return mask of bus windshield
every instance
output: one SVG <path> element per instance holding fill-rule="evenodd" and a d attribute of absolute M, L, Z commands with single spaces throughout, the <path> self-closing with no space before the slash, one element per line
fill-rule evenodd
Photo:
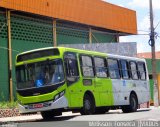
<path fill-rule="evenodd" d="M 19 66 L 16 67 L 16 71 L 17 85 L 17 89 L 25 89 L 34 87 L 38 88 L 40 87 L 44 87 L 50 85 L 54 85 L 63 81 L 64 81 L 64 74 L 62 61 L 61 59 L 58 59 L 50 61 L 49 60 L 41 62 L 34 63 L 30 64 L 27 64 Z"/>

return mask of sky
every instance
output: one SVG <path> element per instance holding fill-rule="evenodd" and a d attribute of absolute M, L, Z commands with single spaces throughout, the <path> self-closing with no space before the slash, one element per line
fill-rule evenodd
<path fill-rule="evenodd" d="M 150 27 L 149 4 L 149 0 L 102 0 L 104 1 L 121 6 L 127 8 L 131 9 L 136 11 L 137 19 L 137 23 L 138 35 L 130 36 L 120 37 L 120 42 L 137 42 L 137 51 L 138 53 L 145 52 L 151 52 L 151 48 L 148 43 L 149 39 Z M 156 38 L 156 51 L 160 51 L 160 0 L 152 0 L 153 2 L 154 20 L 154 22 L 155 32 L 158 33 L 159 37 Z M 148 34 L 146 35 L 141 35 L 143 34 Z"/>

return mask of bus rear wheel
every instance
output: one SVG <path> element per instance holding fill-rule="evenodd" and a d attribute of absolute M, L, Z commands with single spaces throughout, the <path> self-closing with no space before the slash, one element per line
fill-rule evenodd
<path fill-rule="evenodd" d="M 94 113 L 95 111 L 95 104 L 93 99 L 90 95 L 86 94 L 84 97 L 83 103 L 83 107 L 80 112 L 82 116 L 83 115 L 90 115 Z"/>
<path fill-rule="evenodd" d="M 130 99 L 130 105 L 126 106 L 124 106 L 123 105 L 122 110 L 124 113 L 135 112 L 136 112 L 138 108 L 138 102 L 137 98 L 135 94 L 131 94 Z"/>

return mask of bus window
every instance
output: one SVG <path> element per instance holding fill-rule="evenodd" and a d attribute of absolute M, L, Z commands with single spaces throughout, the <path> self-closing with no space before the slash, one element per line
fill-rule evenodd
<path fill-rule="evenodd" d="M 138 79 L 138 75 L 137 71 L 136 62 L 132 62 L 134 61 L 130 62 L 130 67 L 131 71 L 132 79 L 137 80 Z"/>
<path fill-rule="evenodd" d="M 127 64 L 128 64 L 126 60 L 120 60 L 121 69 L 122 77 L 125 79 L 129 79 L 129 75 L 128 68 Z"/>
<path fill-rule="evenodd" d="M 89 56 L 85 56 L 81 55 L 81 63 L 82 73 L 84 77 L 94 77 L 94 71 L 93 67 L 92 58 Z"/>
<path fill-rule="evenodd" d="M 78 80 L 79 76 L 78 66 L 77 59 L 75 58 L 77 58 L 75 53 L 72 53 L 68 52 L 66 53 L 65 53 L 64 57 L 65 61 L 65 65 L 66 75 L 67 81 L 69 85 L 72 84 Z"/>
<path fill-rule="evenodd" d="M 118 61 L 115 59 L 113 59 L 109 58 L 108 61 L 109 74 L 111 78 L 115 79 L 119 79 L 120 77 L 119 69 L 118 65 Z"/>
<path fill-rule="evenodd" d="M 138 62 L 137 66 L 138 64 L 138 69 L 141 81 L 142 80 L 146 80 L 146 70 L 145 72 L 146 68 L 145 70 L 145 64 L 142 62 Z"/>
<path fill-rule="evenodd" d="M 32 64 L 21 65 L 16 67 L 17 86 L 17 89 L 21 89 L 36 88 L 52 85 L 56 85 L 56 84 L 61 82 L 64 81 L 64 76 L 62 60 L 61 59 L 57 59 L 55 60 L 47 61 L 31 63 Z"/>
<path fill-rule="evenodd" d="M 94 60 L 95 66 L 96 76 L 99 77 L 107 77 L 107 70 L 106 63 L 104 58 L 95 57 Z"/>

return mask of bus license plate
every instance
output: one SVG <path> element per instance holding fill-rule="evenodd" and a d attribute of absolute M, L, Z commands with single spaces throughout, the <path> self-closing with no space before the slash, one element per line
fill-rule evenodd
<path fill-rule="evenodd" d="M 43 104 L 33 104 L 33 108 L 42 108 L 43 106 Z"/>

